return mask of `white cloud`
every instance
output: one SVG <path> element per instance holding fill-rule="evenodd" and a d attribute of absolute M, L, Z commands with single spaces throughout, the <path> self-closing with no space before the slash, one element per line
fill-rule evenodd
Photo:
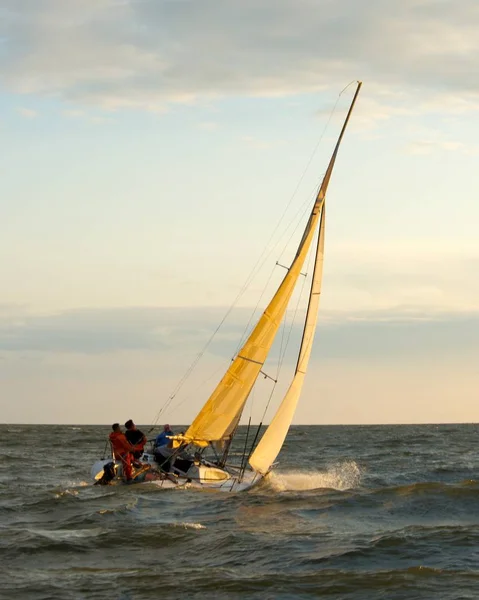
<path fill-rule="evenodd" d="M 462 142 L 447 140 L 430 139 L 428 140 L 418 140 L 407 144 L 406 151 L 411 154 L 423 155 L 430 154 L 436 151 L 457 152 L 461 154 L 475 154 L 479 153 L 479 146 L 475 145 L 467 145 Z"/>
<path fill-rule="evenodd" d="M 350 79 L 364 78 L 377 99 L 376 113 L 384 115 L 401 108 L 401 96 L 415 100 L 416 109 L 450 111 L 478 110 L 479 9 L 476 0 L 405 0 L 401 2 L 342 0 L 281 0 L 205 2 L 120 2 L 106 0 L 66 3 L 62 0 L 8 1 L 4 2 L 4 32 L 8 50 L 0 66 L 4 83 L 9 89 L 23 93 L 56 94 L 70 101 L 93 104 L 106 108 L 137 107 L 149 110 L 162 110 L 171 102 L 193 102 L 200 98 L 237 94 L 262 95 L 298 94 L 327 87 L 337 89 Z"/>
<path fill-rule="evenodd" d="M 245 135 L 240 137 L 240 140 L 252 148 L 259 150 L 264 150 L 270 148 L 272 145 L 272 143 L 260 139 L 253 136 Z"/>
<path fill-rule="evenodd" d="M 72 118 L 80 118 L 85 116 L 85 111 L 76 109 L 69 109 L 63 111 L 63 115 Z"/>
<path fill-rule="evenodd" d="M 30 119 L 35 118 L 38 114 L 38 112 L 32 109 L 25 108 L 21 107 L 22 108 L 17 108 L 17 113 L 26 118 Z"/>
<path fill-rule="evenodd" d="M 12 309 L 4 312 L 0 320 L 0 352 L 22 352 L 94 354 L 107 354 L 116 352 L 149 351 L 169 354 L 179 352 L 184 353 L 185 347 L 193 355 L 200 350 L 216 329 L 226 311 L 225 307 L 207 308 L 132 308 L 86 309 L 63 311 L 51 314 L 29 313 L 23 310 Z M 478 310 L 450 311 L 432 310 L 427 306 L 410 303 L 375 310 L 362 308 L 353 309 L 327 308 L 320 312 L 320 327 L 332 332 L 330 341 L 326 346 L 326 354 L 332 348 L 342 348 L 333 338 L 342 330 L 353 338 L 356 324 L 366 327 L 369 334 L 400 323 L 406 328 L 429 327 L 428 331 L 439 332 L 444 329 L 444 324 L 456 331 L 459 340 L 465 323 L 470 323 L 473 329 L 479 328 L 479 314 Z M 240 339 L 244 334 L 252 309 L 243 308 L 235 310 L 217 334 L 209 349 L 212 354 L 231 357 Z M 296 314 L 294 336 L 299 337 L 301 315 L 291 308 L 286 327 L 291 325 L 292 314 Z M 427 346 L 427 335 L 422 340 Z M 348 352 L 353 352 L 350 341 Z"/>
<path fill-rule="evenodd" d="M 120 417 L 112 417 L 112 410 L 123 419 L 131 418 L 132 405 L 138 422 L 150 422 L 182 377 L 222 316 L 221 310 L 155 309 L 122 309 L 69 311 L 52 315 L 30 315 L 17 322 L 0 327 L 0 396 L 10 399 L 1 418 L 7 422 L 109 422 Z M 477 354 L 479 350 L 479 312 L 459 315 L 444 314 L 429 318 L 423 310 L 337 314 L 335 320 L 321 318 L 306 384 L 295 422 L 427 422 L 473 420 L 477 403 Z M 189 423 L 226 369 L 247 315 L 244 310 L 226 328 L 223 338 L 216 340 L 176 398 L 165 417 L 172 423 Z M 290 350 L 268 415 L 270 419 L 288 384 L 301 332 L 296 327 L 290 341 Z M 270 382 L 260 379 L 252 410 L 253 422 L 259 422 L 271 387 Z M 20 308 L 5 307 L 4 314 L 24 314 Z M 267 371 L 277 373 L 274 360 L 265 367 Z"/>
<path fill-rule="evenodd" d="M 208 130 L 208 131 L 217 129 L 218 125 L 217 123 L 213 122 L 202 122 L 197 125 L 197 127 L 200 129 L 204 130 Z"/>

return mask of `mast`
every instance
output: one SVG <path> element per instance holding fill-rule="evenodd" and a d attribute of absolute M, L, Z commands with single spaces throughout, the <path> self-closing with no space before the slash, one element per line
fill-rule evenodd
<path fill-rule="evenodd" d="M 338 150 L 361 84 L 359 83 L 357 89 L 317 196 L 295 256 L 281 284 L 250 335 L 221 380 L 183 437 L 177 436 L 177 440 L 206 447 L 211 442 L 221 440 L 231 435 L 238 422 L 249 394 L 260 372 L 270 350 L 307 256 L 318 224 L 320 214 Z"/>
<path fill-rule="evenodd" d="M 255 450 L 251 455 L 249 462 L 253 469 L 262 474 L 266 474 L 270 469 L 282 447 L 292 421 L 302 389 L 311 353 L 317 323 L 323 270 L 325 223 L 325 197 L 326 191 L 340 144 L 361 86 L 359 81 L 357 88 L 321 186 L 317 196 L 321 198 L 321 218 L 315 256 L 313 275 L 309 296 L 308 305 L 298 359 L 293 379 L 274 417 Z"/>

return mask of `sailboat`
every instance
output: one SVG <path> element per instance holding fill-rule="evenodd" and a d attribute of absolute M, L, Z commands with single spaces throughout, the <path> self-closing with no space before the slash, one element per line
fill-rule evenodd
<path fill-rule="evenodd" d="M 134 481 L 156 480 L 166 488 L 188 487 L 229 491 L 246 490 L 259 483 L 271 470 L 286 438 L 300 397 L 311 354 L 317 322 L 322 280 L 326 215 L 326 194 L 340 146 L 362 84 L 358 83 L 347 114 L 294 257 L 281 283 L 247 339 L 232 361 L 229 367 L 196 417 L 183 434 L 170 436 L 169 446 L 143 453 L 134 477 Z M 258 443 L 255 438 L 251 448 L 245 446 L 240 465 L 229 464 L 226 459 L 248 398 L 267 358 L 296 286 L 315 236 L 318 231 L 314 260 L 312 280 L 295 371 L 288 389 L 269 425 Z M 98 483 L 110 483 L 121 480 L 122 463 L 111 459 L 97 461 L 92 469 L 92 477 Z M 208 459 L 208 450 L 214 455 Z"/>

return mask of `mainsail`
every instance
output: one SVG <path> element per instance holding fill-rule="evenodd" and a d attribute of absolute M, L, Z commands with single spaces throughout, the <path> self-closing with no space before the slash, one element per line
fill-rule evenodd
<path fill-rule="evenodd" d="M 212 442 L 222 440 L 228 437 L 236 427 L 249 394 L 264 364 L 288 305 L 318 226 L 324 203 L 325 196 L 341 141 L 362 83 L 358 82 L 356 91 L 328 167 L 317 195 L 296 254 L 281 284 L 250 335 L 214 391 L 182 438 L 183 441 L 205 446 Z M 310 350 L 305 347 L 303 354 L 307 365 Z M 315 323 L 310 319 L 313 334 Z M 286 425 L 285 436 L 291 421 Z M 272 453 L 268 450 L 268 458 Z M 269 462 L 267 458 L 262 464 Z"/>

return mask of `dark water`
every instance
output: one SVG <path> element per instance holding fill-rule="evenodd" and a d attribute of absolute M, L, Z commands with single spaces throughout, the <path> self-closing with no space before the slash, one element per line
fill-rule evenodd
<path fill-rule="evenodd" d="M 253 598 L 269 599 L 318 598 L 367 600 L 479 598 L 479 426 L 471 425 L 320 427 L 294 427 L 290 433 L 272 480 L 249 492 L 236 494 L 160 489 L 155 482 L 133 486 L 99 487 L 89 486 L 89 466 L 101 454 L 108 427 L 34 426 L 4 425 L 0 427 L 0 598 L 60 599 Z"/>

